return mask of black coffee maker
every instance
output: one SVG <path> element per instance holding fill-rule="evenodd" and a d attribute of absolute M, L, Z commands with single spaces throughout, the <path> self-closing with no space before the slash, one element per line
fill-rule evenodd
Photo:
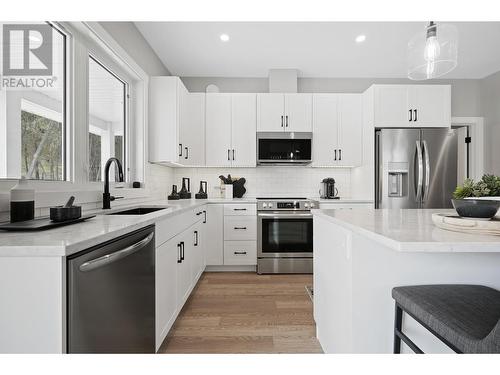
<path fill-rule="evenodd" d="M 190 184 L 190 179 L 184 177 L 182 180 L 182 187 L 180 191 L 179 192 L 180 199 L 191 199 Z"/>
<path fill-rule="evenodd" d="M 320 191 L 320 197 L 323 199 L 339 199 L 338 194 L 338 190 L 335 186 L 335 180 L 332 178 L 324 178 L 322 182 L 322 188 Z"/>

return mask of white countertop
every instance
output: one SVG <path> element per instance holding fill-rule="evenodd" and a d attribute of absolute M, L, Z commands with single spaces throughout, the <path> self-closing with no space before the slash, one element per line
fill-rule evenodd
<path fill-rule="evenodd" d="M 349 210 L 313 210 L 313 215 L 324 218 L 353 232 L 362 235 L 398 251 L 423 252 L 500 252 L 500 236 L 466 234 L 444 230 L 435 226 L 432 221 L 432 213 L 445 213 L 454 214 L 455 210 L 419 209 L 382 209 L 361 208 Z"/>
<path fill-rule="evenodd" d="M 0 256 L 66 256 L 147 226 L 153 224 L 157 221 L 206 204 L 256 203 L 256 198 L 247 198 L 228 200 L 215 198 L 203 200 L 152 201 L 141 204 L 125 205 L 117 206 L 110 210 L 86 211 L 85 214 L 96 214 L 96 217 L 80 223 L 34 232 L 11 232 L 0 230 Z M 108 213 L 139 207 L 170 206 L 166 209 L 143 215 L 105 215 Z"/>

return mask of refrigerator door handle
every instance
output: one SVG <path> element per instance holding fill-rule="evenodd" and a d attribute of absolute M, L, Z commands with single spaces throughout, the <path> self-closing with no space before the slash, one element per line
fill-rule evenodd
<path fill-rule="evenodd" d="M 423 151 L 425 162 L 425 181 L 423 199 L 421 199 L 425 202 L 427 200 L 429 192 L 430 184 L 430 161 L 427 143 L 426 140 L 423 140 Z"/>
<path fill-rule="evenodd" d="M 418 176 L 415 176 L 416 186 L 415 185 L 416 195 L 416 200 L 417 202 L 421 202 L 422 197 L 423 177 L 423 156 L 422 151 L 421 144 L 419 140 L 417 140 L 416 143 L 416 155 L 418 166 L 418 168 L 414 171 L 418 173 Z"/>

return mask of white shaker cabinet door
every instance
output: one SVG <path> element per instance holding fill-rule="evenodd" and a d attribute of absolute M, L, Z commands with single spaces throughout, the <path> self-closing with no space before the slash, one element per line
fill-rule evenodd
<path fill-rule="evenodd" d="M 276 93 L 266 93 L 262 94 L 257 94 L 257 131 L 262 132 L 271 132 L 284 131 L 285 122 L 284 113 L 284 94 Z"/>
<path fill-rule="evenodd" d="M 296 93 L 292 94 L 285 94 L 285 131 L 290 132 L 312 132 L 312 94 Z"/>
<path fill-rule="evenodd" d="M 188 93 L 183 96 L 182 104 L 183 108 L 181 114 L 180 142 L 182 144 L 183 152 L 179 162 L 184 165 L 197 166 L 205 165 L 205 93 Z"/>
<path fill-rule="evenodd" d="M 256 94 L 232 94 L 232 141 L 231 158 L 232 166 L 245 167 L 252 167 L 256 166 Z"/>
<path fill-rule="evenodd" d="M 205 260 L 207 266 L 219 266 L 224 264 L 223 254 L 224 248 L 224 204 L 209 204 L 206 206 L 207 216 L 205 243 Z"/>
<path fill-rule="evenodd" d="M 231 94 L 206 94 L 206 166 L 231 166 Z"/>
<path fill-rule="evenodd" d="M 331 166 L 336 165 L 335 156 L 335 152 L 337 148 L 338 134 L 338 94 L 314 94 L 313 99 L 313 166 Z"/>
<path fill-rule="evenodd" d="M 339 97 L 339 121 L 337 165 L 354 167 L 362 165 L 362 151 L 363 143 L 362 139 L 363 133 L 363 107 L 361 94 L 341 94 Z"/>
<path fill-rule="evenodd" d="M 410 126 L 413 122 L 410 122 L 410 106 L 408 100 L 409 85 L 377 85 L 374 89 L 374 127 L 402 127 L 406 125 Z"/>
<path fill-rule="evenodd" d="M 411 87 L 409 97 L 410 106 L 414 109 L 412 125 L 416 127 L 451 127 L 451 89 L 449 85 L 415 85 Z"/>

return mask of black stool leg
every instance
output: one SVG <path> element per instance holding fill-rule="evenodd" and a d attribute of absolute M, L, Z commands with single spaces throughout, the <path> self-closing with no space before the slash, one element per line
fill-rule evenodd
<path fill-rule="evenodd" d="M 400 354 L 401 352 L 401 339 L 397 333 L 397 332 L 401 332 L 402 328 L 402 316 L 403 312 L 401 308 L 399 307 L 397 303 L 395 305 L 395 311 L 394 332 L 394 338 L 393 353 L 396 354 Z"/>

